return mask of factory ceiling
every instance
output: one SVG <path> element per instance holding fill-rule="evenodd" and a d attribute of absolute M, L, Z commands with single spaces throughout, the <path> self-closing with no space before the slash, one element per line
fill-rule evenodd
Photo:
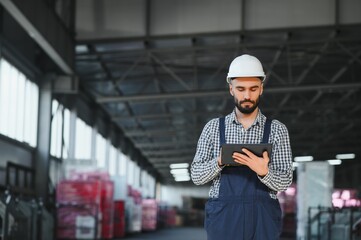
<path fill-rule="evenodd" d="M 361 168 L 361 56 L 361 18 L 358 10 L 361 3 L 354 1 L 303 1 L 281 2 L 234 0 L 219 1 L 215 0 L 127 0 L 117 1 L 77 0 L 75 9 L 75 1 L 54 1 L 54 7 L 58 14 L 57 19 L 45 21 L 53 12 L 41 15 L 49 7 L 40 1 L 36 2 L 44 8 L 29 7 L 28 2 L 0 0 L 2 4 L 66 75 L 76 74 L 80 81 L 81 90 L 103 109 L 147 162 L 147 166 L 151 165 L 164 182 L 175 184 L 168 167 L 172 163 L 192 163 L 198 139 L 206 121 L 229 113 L 235 108 L 225 79 L 230 62 L 237 56 L 246 53 L 254 55 L 262 61 L 267 77 L 260 105 L 261 111 L 268 117 L 280 120 L 288 127 L 294 156 L 312 155 L 315 160 L 334 159 L 337 153 L 356 153 L 356 159 L 350 164 L 342 164 L 344 183 L 350 170 L 358 172 Z M 36 34 L 36 28 L 44 35 L 49 34 L 46 42 Z M 7 27 L 2 30 L 14 36 L 14 27 Z M 27 17 L 23 17 L 14 7 L 13 2 Z M 63 19 L 63 24 L 55 24 L 59 18 Z M 20 42 L 24 38 L 13 37 Z M 74 41 L 75 55 L 71 46 Z M 40 9 L 38 14 L 34 14 L 35 9 Z"/>
<path fill-rule="evenodd" d="M 361 90 L 361 29 L 360 25 L 344 25 L 339 27 L 332 26 L 246 31 L 220 32 L 146 37 L 116 38 L 78 41 L 76 55 L 76 70 L 84 87 L 109 114 L 114 122 L 121 128 L 134 145 L 168 182 L 172 180 L 169 170 L 169 164 L 184 162 L 191 163 L 195 152 L 197 141 L 204 125 L 208 120 L 230 113 L 234 106 L 225 79 L 231 59 L 241 54 L 247 53 L 257 56 L 263 64 L 267 75 L 264 92 L 260 105 L 261 111 L 267 116 L 281 121 L 288 126 L 294 156 L 311 155 L 317 160 L 334 159 L 336 154 L 353 152 L 361 157 Z"/>

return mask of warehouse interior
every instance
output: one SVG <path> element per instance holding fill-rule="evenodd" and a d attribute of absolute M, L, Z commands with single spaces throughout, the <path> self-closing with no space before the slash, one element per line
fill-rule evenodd
<path fill-rule="evenodd" d="M 255 55 L 262 63 L 267 76 L 259 106 L 262 113 L 285 124 L 288 128 L 294 160 L 294 175 L 292 185 L 278 196 L 283 212 L 283 239 L 361 239 L 361 80 L 361 2 L 357 0 L 282 1 L 250 0 L 76 0 L 0 0 L 0 224 L 0 239 L 163 239 L 153 234 L 163 231 L 169 231 L 174 240 L 182 234 L 171 232 L 186 227 L 200 231 L 200 236 L 190 233 L 197 240 L 206 239 L 203 231 L 204 205 L 207 199 L 210 185 L 195 186 L 189 177 L 189 168 L 193 160 L 199 137 L 205 124 L 211 119 L 226 115 L 234 109 L 234 103 L 229 93 L 226 78 L 230 61 L 244 53 Z"/>

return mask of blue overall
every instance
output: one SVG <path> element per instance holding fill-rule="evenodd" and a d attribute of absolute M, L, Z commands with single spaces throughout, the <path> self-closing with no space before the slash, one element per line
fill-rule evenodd
<path fill-rule="evenodd" d="M 270 197 L 268 187 L 259 180 L 256 173 L 246 166 L 237 166 L 235 167 L 226 167 L 222 170 L 221 175 L 219 194 L 218 198 L 209 199 L 206 204 L 205 211 L 205 228 L 207 232 L 207 240 L 275 240 L 280 238 L 281 228 L 281 210 L 278 200 Z M 225 136 L 225 118 L 219 118 L 220 132 L 220 145 L 226 143 Z M 267 143 L 270 135 L 271 121 L 267 119 L 264 130 L 262 143 Z"/>

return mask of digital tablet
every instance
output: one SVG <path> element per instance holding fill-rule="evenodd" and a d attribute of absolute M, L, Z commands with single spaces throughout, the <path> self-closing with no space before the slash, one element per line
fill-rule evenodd
<path fill-rule="evenodd" d="M 268 143 L 264 144 L 224 144 L 223 143 L 221 152 L 222 160 L 222 164 L 237 166 L 241 165 L 235 162 L 232 156 L 234 152 L 236 152 L 243 153 L 241 149 L 245 148 L 249 150 L 256 155 L 260 157 L 264 156 L 263 155 L 263 152 L 266 151 L 268 152 L 268 156 L 271 157 L 272 148 L 272 144 Z"/>

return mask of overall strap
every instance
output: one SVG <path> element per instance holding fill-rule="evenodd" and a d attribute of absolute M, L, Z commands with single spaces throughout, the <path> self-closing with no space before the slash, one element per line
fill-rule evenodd
<path fill-rule="evenodd" d="M 220 119 L 219 117 L 219 130 L 220 142 L 220 146 L 221 146 L 226 143 L 225 132 L 225 117 L 221 117 Z"/>
<path fill-rule="evenodd" d="M 267 118 L 265 124 L 264 129 L 262 142 L 260 143 L 267 143 L 269 142 L 269 138 L 271 127 L 272 119 Z"/>

